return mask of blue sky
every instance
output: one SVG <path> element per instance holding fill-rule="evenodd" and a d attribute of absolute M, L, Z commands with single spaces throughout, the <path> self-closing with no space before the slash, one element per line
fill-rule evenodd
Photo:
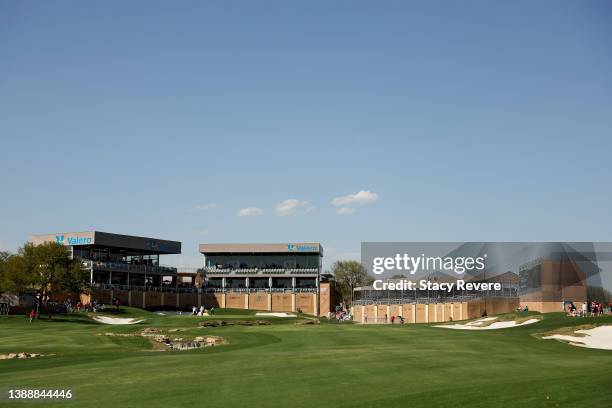
<path fill-rule="evenodd" d="M 31 234 L 89 229 L 182 240 L 184 255 L 166 261 L 181 266 L 199 266 L 198 242 L 279 242 L 320 241 L 326 249 L 326 262 L 359 256 L 360 241 L 451 241 L 612 240 L 612 5 L 605 1 L 431 2 L 386 1 L 234 2 L 5 1 L 0 3 L 0 177 L 0 248 L 14 250 Z M 345 197 L 343 206 L 331 204 L 337 197 Z"/>

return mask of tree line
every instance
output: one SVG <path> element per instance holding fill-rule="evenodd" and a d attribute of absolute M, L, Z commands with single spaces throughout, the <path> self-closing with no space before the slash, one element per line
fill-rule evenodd
<path fill-rule="evenodd" d="M 35 245 L 26 242 L 16 253 L 0 251 L 0 293 L 6 292 L 18 295 L 31 295 L 35 297 L 38 305 L 42 305 L 52 297 L 54 293 L 81 293 L 86 287 L 88 280 L 88 273 L 81 261 L 71 258 L 70 254 L 66 247 L 53 242 Z"/>

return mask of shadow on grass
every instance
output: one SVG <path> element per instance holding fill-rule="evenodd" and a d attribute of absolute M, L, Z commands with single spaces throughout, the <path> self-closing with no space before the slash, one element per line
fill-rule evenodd
<path fill-rule="evenodd" d="M 92 319 L 85 315 L 55 315 L 50 319 L 46 317 L 41 316 L 38 320 L 45 321 L 51 323 L 70 323 L 89 324 L 96 325 L 100 324 Z"/>

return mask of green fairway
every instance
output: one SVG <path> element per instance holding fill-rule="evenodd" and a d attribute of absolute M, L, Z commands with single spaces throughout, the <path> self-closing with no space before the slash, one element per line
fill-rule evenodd
<path fill-rule="evenodd" d="M 201 317 L 168 315 L 164 316 L 136 309 L 124 309 L 116 316 L 146 319 L 137 325 L 107 325 L 95 323 L 85 315 L 58 316 L 53 321 L 41 320 L 30 323 L 22 316 L 0 317 L 0 353 L 18 352 L 43 353 L 49 356 L 30 359 L 0 360 L 0 389 L 19 388 L 42 389 L 57 388 L 74 390 L 76 400 L 55 404 L 77 407 L 118 407 L 183 406 L 187 404 L 210 407 L 265 407 L 276 406 L 307 407 L 430 407 L 434 406 L 509 407 L 523 406 L 544 407 L 612 407 L 612 352 L 576 347 L 552 340 L 540 340 L 531 335 L 567 326 L 591 323 L 612 323 L 612 318 L 569 318 L 559 314 L 549 314 L 539 323 L 515 328 L 485 331 L 448 330 L 424 325 L 367 326 L 341 323 L 295 324 L 297 319 L 257 317 L 251 312 L 219 310 L 211 319 L 242 322 L 266 319 L 271 325 L 233 325 L 211 328 L 200 328 Z M 229 345 L 187 351 L 157 351 L 147 338 L 99 335 L 106 333 L 137 333 L 146 327 L 162 328 L 185 338 L 213 334 L 229 340 Z M 11 402 L 3 400 L 0 406 L 37 406 L 41 403 Z"/>

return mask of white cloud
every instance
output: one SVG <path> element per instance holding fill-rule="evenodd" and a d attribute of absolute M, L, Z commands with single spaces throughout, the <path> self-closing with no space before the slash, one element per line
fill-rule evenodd
<path fill-rule="evenodd" d="M 357 210 L 355 208 L 349 207 L 341 207 L 337 209 L 337 213 L 340 214 L 346 215 L 350 214 L 354 214 Z"/>
<path fill-rule="evenodd" d="M 362 190 L 354 194 L 350 194 L 343 196 L 336 197 L 332 201 L 333 206 L 339 207 L 356 204 L 365 205 L 377 201 L 379 198 L 378 194 L 366 190 Z"/>
<path fill-rule="evenodd" d="M 288 199 L 279 203 L 275 207 L 276 214 L 279 216 L 300 215 L 310 212 L 315 207 L 309 206 L 308 201 L 302 201 L 295 199 Z"/>
<path fill-rule="evenodd" d="M 210 203 L 206 204 L 196 205 L 194 208 L 195 211 L 209 211 L 215 209 L 217 206 L 217 204 L 213 203 Z"/>
<path fill-rule="evenodd" d="M 250 216 L 258 216 L 262 214 L 263 214 L 264 210 L 260 208 L 254 207 L 246 207 L 248 208 L 244 208 L 240 209 L 236 215 L 241 217 Z"/>

